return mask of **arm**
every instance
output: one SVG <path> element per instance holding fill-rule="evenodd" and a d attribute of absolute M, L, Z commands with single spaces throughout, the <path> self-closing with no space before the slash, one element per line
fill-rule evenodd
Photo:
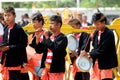
<path fill-rule="evenodd" d="M 58 53 L 62 52 L 66 50 L 67 43 L 67 39 L 66 36 L 60 35 L 54 40 L 56 41 L 52 42 L 48 37 L 48 39 L 44 41 L 44 43 L 47 47 L 53 51 L 53 53 L 57 53 L 55 54 L 57 55 L 61 55 L 62 54 L 56 54 Z M 64 56 L 66 55 L 65 53 Z"/>

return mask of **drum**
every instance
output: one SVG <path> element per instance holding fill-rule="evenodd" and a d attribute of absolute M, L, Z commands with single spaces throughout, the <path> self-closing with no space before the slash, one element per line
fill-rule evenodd
<path fill-rule="evenodd" d="M 67 35 L 68 43 L 68 49 L 74 51 L 78 48 L 78 44 L 79 44 L 77 39 L 75 38 L 74 34 L 69 34 Z"/>
<path fill-rule="evenodd" d="M 76 60 L 76 65 L 79 70 L 83 72 L 88 72 L 92 66 L 93 65 L 92 60 L 91 60 L 88 58 L 84 56 L 79 56 Z"/>
<path fill-rule="evenodd" d="M 26 47 L 28 61 L 28 64 L 25 66 L 27 70 L 40 77 L 41 75 L 41 69 L 40 68 L 41 64 L 42 54 L 36 54 L 35 50 L 33 50 L 35 49 L 29 46 Z"/>

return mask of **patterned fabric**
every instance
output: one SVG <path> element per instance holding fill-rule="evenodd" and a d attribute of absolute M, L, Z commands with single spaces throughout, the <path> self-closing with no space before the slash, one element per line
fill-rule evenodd
<path fill-rule="evenodd" d="M 51 73 L 50 74 L 49 69 L 45 68 L 43 71 L 42 75 L 41 80 L 63 80 L 64 76 L 64 73 L 60 72 L 62 73 Z"/>
<path fill-rule="evenodd" d="M 21 66 L 13 67 L 6 67 L 2 66 L 2 72 L 1 70 L 3 80 L 9 80 L 9 70 L 21 70 Z"/>
<path fill-rule="evenodd" d="M 52 52 L 49 48 L 48 51 L 45 64 L 48 69 L 50 69 L 50 65 L 52 62 L 53 53 Z M 51 41 L 54 41 L 54 37 L 56 36 L 53 35 L 50 37 Z"/>
<path fill-rule="evenodd" d="M 101 80 L 107 78 L 112 78 L 112 69 L 100 70 L 98 67 L 98 61 L 96 61 L 93 68 L 90 70 L 90 80 Z"/>

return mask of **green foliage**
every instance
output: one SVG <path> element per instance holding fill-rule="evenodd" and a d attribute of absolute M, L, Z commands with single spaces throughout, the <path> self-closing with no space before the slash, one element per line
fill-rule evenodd
<path fill-rule="evenodd" d="M 86 1 L 82 1 L 80 7 L 91 8 L 95 7 L 95 3 L 94 2 Z"/>
<path fill-rule="evenodd" d="M 73 1 L 69 0 L 65 0 L 67 1 L 61 2 L 59 3 L 59 7 L 64 7 L 62 8 L 67 7 L 76 7 L 76 4 L 74 0 Z"/>
<path fill-rule="evenodd" d="M 72 7 L 76 7 L 76 0 L 58 0 L 58 5 L 56 5 L 56 0 L 54 1 L 49 1 L 45 2 L 47 1 L 43 2 L 6 2 L 2 3 L 2 8 L 6 7 L 7 6 L 14 6 L 16 8 L 32 8 L 33 3 L 34 4 L 36 8 L 44 8 L 49 7 L 53 8 L 60 7 L 68 7 L 68 8 Z M 80 6 L 79 7 L 89 8 L 100 7 L 113 7 L 117 8 L 120 7 L 120 1 L 118 0 L 80 0 Z"/>
<path fill-rule="evenodd" d="M 120 7 L 120 0 L 100 0 L 102 5 L 100 6 L 109 7 Z"/>

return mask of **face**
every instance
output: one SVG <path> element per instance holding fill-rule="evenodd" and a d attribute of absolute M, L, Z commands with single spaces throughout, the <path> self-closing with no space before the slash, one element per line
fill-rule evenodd
<path fill-rule="evenodd" d="M 105 22 L 94 22 L 94 26 L 95 26 L 97 30 L 103 30 L 105 27 Z"/>
<path fill-rule="evenodd" d="M 14 24 L 16 15 L 13 14 L 9 12 L 8 13 L 4 13 L 4 19 L 7 25 L 11 25 Z"/>
<path fill-rule="evenodd" d="M 26 16 L 23 16 L 23 20 L 24 22 L 28 22 L 29 20 L 30 19 Z"/>
<path fill-rule="evenodd" d="M 87 17 L 85 16 L 83 16 L 82 19 L 82 21 L 87 21 Z"/>
<path fill-rule="evenodd" d="M 59 23 L 57 23 L 54 21 L 50 21 L 50 30 L 54 33 L 58 31 L 60 27 Z"/>
<path fill-rule="evenodd" d="M 42 22 L 42 21 L 35 20 L 31 22 L 33 23 L 33 25 L 36 30 L 39 28 L 42 28 L 43 27 Z"/>

